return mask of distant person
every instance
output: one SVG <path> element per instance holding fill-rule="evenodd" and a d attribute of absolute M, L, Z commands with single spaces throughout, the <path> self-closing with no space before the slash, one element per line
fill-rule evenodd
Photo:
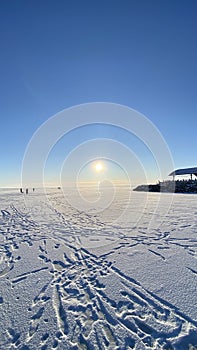
<path fill-rule="evenodd" d="M 35 188 L 33 188 L 33 193 L 35 190 Z"/>
<path fill-rule="evenodd" d="M 26 194 L 28 194 L 28 188 L 26 188 Z"/>
<path fill-rule="evenodd" d="M 20 189 L 20 193 L 23 193 L 23 191 L 21 187 Z"/>

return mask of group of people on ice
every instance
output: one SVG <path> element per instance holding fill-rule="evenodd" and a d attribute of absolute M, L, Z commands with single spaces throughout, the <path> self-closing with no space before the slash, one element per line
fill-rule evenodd
<path fill-rule="evenodd" d="M 25 193 L 28 194 L 29 190 L 30 189 L 26 188 Z M 20 188 L 20 193 L 24 193 L 22 188 Z M 35 189 L 35 188 L 32 189 L 34 193 Z"/>

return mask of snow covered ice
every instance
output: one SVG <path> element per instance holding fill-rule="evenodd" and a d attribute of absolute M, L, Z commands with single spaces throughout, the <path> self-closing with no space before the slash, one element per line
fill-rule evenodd
<path fill-rule="evenodd" d="M 47 190 L 47 195 L 37 189 L 27 195 L 22 195 L 15 191 L 1 191 L 0 243 L 0 349 L 40 350 L 49 349 L 123 349 L 197 349 L 197 219 L 196 195 L 145 193 L 130 192 L 131 198 L 128 206 L 128 189 L 122 190 L 106 210 L 84 210 L 71 205 L 60 190 Z"/>

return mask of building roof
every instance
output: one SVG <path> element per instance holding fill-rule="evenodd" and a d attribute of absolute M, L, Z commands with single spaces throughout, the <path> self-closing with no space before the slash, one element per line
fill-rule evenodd
<path fill-rule="evenodd" d="M 173 172 L 169 174 L 169 176 L 180 175 L 182 175 L 193 174 L 197 176 L 197 167 L 194 167 L 192 168 L 178 169 L 173 171 Z"/>

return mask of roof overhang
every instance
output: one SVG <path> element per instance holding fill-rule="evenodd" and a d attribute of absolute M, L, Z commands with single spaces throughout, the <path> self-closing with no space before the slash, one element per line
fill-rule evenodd
<path fill-rule="evenodd" d="M 169 174 L 169 176 L 182 175 L 195 174 L 193 175 L 197 176 L 197 167 L 193 167 L 195 168 L 188 168 L 182 169 L 178 169 Z"/>

